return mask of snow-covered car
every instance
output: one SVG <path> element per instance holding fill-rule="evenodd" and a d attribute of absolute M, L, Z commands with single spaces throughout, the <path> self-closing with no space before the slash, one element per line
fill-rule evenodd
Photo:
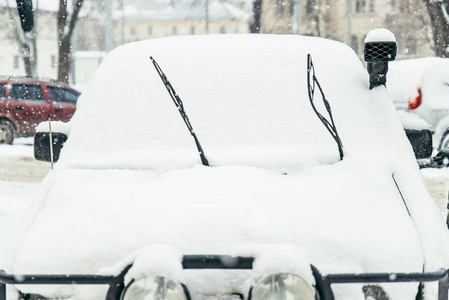
<path fill-rule="evenodd" d="M 386 88 L 382 85 L 370 89 L 367 72 L 352 49 L 338 42 L 314 37 L 265 35 L 211 35 L 154 39 L 121 46 L 108 54 L 87 89 L 79 98 L 77 111 L 68 126 L 70 132 L 53 170 L 47 175 L 34 201 L 18 226 L 0 282 L 14 285 L 22 297 L 86 299 L 381 299 L 444 299 L 447 294 L 447 269 L 449 265 L 449 234 L 439 210 L 426 189 L 410 145 Z M 8 295 L 15 296 L 15 289 L 9 288 Z M 0 300 L 5 286 L 0 283 Z M 53 132 L 59 139 L 64 134 Z"/>
<path fill-rule="evenodd" d="M 449 59 L 433 57 L 416 59 L 402 60 L 390 63 L 389 69 L 387 86 L 391 96 L 398 110 L 408 111 L 420 117 L 429 124 L 429 128 L 433 134 L 433 141 L 435 150 L 438 151 L 449 147 Z"/>

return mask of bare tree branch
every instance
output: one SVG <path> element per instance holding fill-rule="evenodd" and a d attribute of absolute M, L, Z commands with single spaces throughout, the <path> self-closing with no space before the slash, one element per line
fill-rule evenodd
<path fill-rule="evenodd" d="M 443 0 L 439 1 L 431 0 L 423 0 L 429 14 L 431 21 L 435 51 L 435 55 L 441 57 L 449 57 L 449 20 L 448 16 L 449 0 Z"/>
<path fill-rule="evenodd" d="M 84 0 L 78 0 L 74 1 L 71 14 L 69 20 L 69 16 L 67 0 L 60 0 L 59 10 L 58 15 L 58 41 L 59 47 L 58 80 L 68 83 L 70 67 L 71 67 L 70 60 L 71 40 L 78 17 L 80 11 L 83 4 Z"/>

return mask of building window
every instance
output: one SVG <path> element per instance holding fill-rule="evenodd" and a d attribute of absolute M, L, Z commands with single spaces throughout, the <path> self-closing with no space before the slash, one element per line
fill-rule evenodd
<path fill-rule="evenodd" d="M 306 14 L 309 15 L 314 15 L 315 13 L 315 0 L 308 0 L 306 4 Z"/>
<path fill-rule="evenodd" d="M 366 1 L 364 0 L 358 0 L 356 1 L 356 5 L 355 12 L 358 13 L 365 13 L 366 11 Z"/>
<path fill-rule="evenodd" d="M 355 52 L 357 55 L 358 53 L 358 40 L 356 36 L 352 35 L 351 37 L 350 46 Z"/>
<path fill-rule="evenodd" d="M 416 40 L 412 37 L 408 37 L 406 41 L 405 50 L 406 55 L 416 55 Z"/>
<path fill-rule="evenodd" d="M 403 12 L 407 11 L 409 7 L 409 0 L 400 0 L 400 11 Z"/>
<path fill-rule="evenodd" d="M 130 29 L 130 37 L 133 41 L 136 37 L 136 30 L 135 26 L 131 26 Z"/>
<path fill-rule="evenodd" d="M 49 31 L 52 37 L 55 37 L 57 34 L 57 30 L 56 21 L 53 19 L 49 21 Z"/>
<path fill-rule="evenodd" d="M 369 12 L 372 13 L 374 13 L 374 0 L 370 0 L 369 8 Z"/>
<path fill-rule="evenodd" d="M 290 16 L 294 16 L 295 12 L 295 1 L 293 0 L 290 1 L 289 10 L 289 14 Z"/>
<path fill-rule="evenodd" d="M 278 0 L 277 0 L 276 4 L 276 8 L 275 11 L 277 16 L 283 16 L 285 11 L 285 2 Z"/>
<path fill-rule="evenodd" d="M 15 55 L 13 58 L 13 67 L 14 69 L 18 69 L 19 67 L 19 56 Z"/>
<path fill-rule="evenodd" d="M 394 14 L 396 12 L 397 6 L 396 0 L 391 0 L 391 10 Z"/>
<path fill-rule="evenodd" d="M 56 68 L 56 57 L 55 55 L 51 55 L 51 68 Z"/>

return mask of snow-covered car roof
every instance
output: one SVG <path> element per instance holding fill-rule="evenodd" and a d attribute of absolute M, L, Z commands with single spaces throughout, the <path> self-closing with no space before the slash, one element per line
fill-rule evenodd
<path fill-rule="evenodd" d="M 286 38 L 278 35 L 262 38 L 249 35 L 242 36 L 182 37 L 147 41 L 120 47 L 108 55 L 89 88 L 79 99 L 81 112 L 73 119 L 73 131 L 60 163 L 60 168 L 138 168 L 162 170 L 192 166 L 198 163 L 196 147 L 150 60 L 151 55 L 157 60 L 180 96 L 196 133 L 212 165 L 248 165 L 275 168 L 286 167 L 300 169 L 305 166 L 339 161 L 334 142 L 314 113 L 308 100 L 306 75 L 307 53 L 312 54 L 318 78 L 332 106 L 335 116 L 340 116 L 336 124 L 348 153 L 369 145 L 360 142 L 359 138 L 372 141 L 378 137 L 402 132 L 402 128 L 393 126 L 380 128 L 378 119 L 373 120 L 375 126 L 367 122 L 366 117 L 376 111 L 379 102 L 373 100 L 381 91 L 367 92 L 367 74 L 349 48 L 339 43 L 310 38 Z M 358 125 L 358 132 L 354 134 L 353 125 Z M 379 153 L 389 155 L 388 149 Z M 334 47 L 330 54 L 326 47 Z M 392 116 L 387 115 L 382 118 L 389 120 Z M 384 147 L 382 142 L 377 147 Z"/>
<path fill-rule="evenodd" d="M 449 266 L 448 236 L 439 211 L 425 187 L 411 149 L 385 87 L 369 90 L 367 73 L 353 51 L 341 43 L 318 38 L 296 36 L 218 35 L 156 39 L 134 43 L 117 48 L 106 57 L 89 87 L 79 98 L 77 111 L 71 122 L 70 136 L 62 151 L 60 160 L 45 179 L 41 189 L 20 227 L 11 249 L 8 270 L 17 273 L 95 274 L 121 272 L 120 262 L 133 260 L 133 253 L 149 245 L 170 247 L 182 254 L 222 254 L 258 256 L 270 247 L 282 257 L 263 263 L 262 270 L 280 269 L 290 271 L 296 267 L 288 249 L 294 247 L 302 260 L 313 264 L 325 274 L 339 272 L 417 272 Z M 313 111 L 308 98 L 307 54 L 312 56 L 317 78 L 332 108 L 333 118 L 344 147 L 344 160 L 340 161 L 337 145 Z M 181 98 L 190 121 L 202 145 L 210 167 L 203 166 L 192 138 L 150 60 L 150 56 L 156 59 Z M 184 279 L 193 293 L 241 291 L 243 283 L 237 279 L 223 280 L 223 286 L 213 283 L 216 277 L 188 273 Z M 384 287 L 392 299 L 415 299 L 417 284 Z M 348 299 L 365 299 L 358 285 L 337 289 L 335 293 Z M 170 268 L 168 263 L 154 267 L 160 270 Z M 321 100 L 316 89 L 317 107 Z"/>

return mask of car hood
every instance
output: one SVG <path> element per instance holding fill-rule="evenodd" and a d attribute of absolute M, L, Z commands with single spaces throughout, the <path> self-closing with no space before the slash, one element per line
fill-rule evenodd
<path fill-rule="evenodd" d="M 424 251 L 418 234 L 389 169 L 385 166 L 370 169 L 347 162 L 341 162 L 332 166 L 321 166 L 298 172 L 286 173 L 249 167 L 234 166 L 213 168 L 198 166 L 191 169 L 175 170 L 164 173 L 126 170 L 106 171 L 67 170 L 54 172 L 45 179 L 46 188 L 41 190 L 38 213 L 32 217 L 32 224 L 24 235 L 11 263 L 15 273 L 98 274 L 103 268 L 111 267 L 139 249 L 149 245 L 169 245 L 183 254 L 207 254 L 256 255 L 268 245 L 293 245 L 305 250 L 307 259 L 324 273 L 365 272 L 420 272 L 424 264 Z"/>

